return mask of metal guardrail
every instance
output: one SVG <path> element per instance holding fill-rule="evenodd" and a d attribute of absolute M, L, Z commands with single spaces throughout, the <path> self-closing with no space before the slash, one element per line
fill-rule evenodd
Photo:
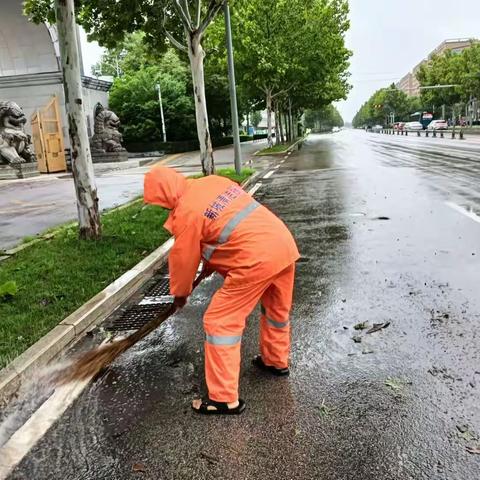
<path fill-rule="evenodd" d="M 379 133 L 390 135 L 399 135 L 406 136 L 410 135 L 413 136 L 429 138 L 429 137 L 436 138 L 450 138 L 454 139 L 457 138 L 461 140 L 465 139 L 464 133 L 462 129 L 456 130 L 451 129 L 443 130 L 404 130 L 386 129 L 382 129 Z"/>

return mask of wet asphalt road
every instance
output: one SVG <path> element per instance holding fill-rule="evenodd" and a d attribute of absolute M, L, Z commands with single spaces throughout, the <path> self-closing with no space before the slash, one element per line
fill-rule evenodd
<path fill-rule="evenodd" d="M 298 264 L 293 325 L 291 377 L 274 379 L 257 372 L 248 362 L 257 351 L 258 314 L 251 315 L 244 338 L 241 395 L 247 402 L 247 412 L 236 418 L 197 417 L 190 411 L 190 400 L 202 388 L 202 313 L 219 279 L 214 279 L 200 287 L 185 310 L 119 360 L 106 376 L 88 389 L 12 474 L 10 479 L 201 479 L 444 480 L 474 480 L 480 478 L 480 456 L 467 452 L 467 447 L 480 446 L 480 355 L 478 330 L 480 325 L 480 227 L 473 212 L 480 210 L 479 194 L 480 166 L 479 158 L 448 158 L 442 154 L 422 155 L 416 142 L 407 143 L 361 132 L 347 131 L 334 135 L 309 137 L 302 150 L 292 155 L 258 192 L 258 199 L 282 217 L 294 233 L 303 256 Z M 371 334 L 353 328 L 360 322 L 375 323 L 391 322 L 387 328 Z"/>
<path fill-rule="evenodd" d="M 0 182 L 0 250 L 13 247 L 26 237 L 36 235 L 47 229 L 77 219 L 77 211 L 73 180 L 70 173 L 43 175 L 28 180 Z M 98 192 L 100 209 L 105 210 L 128 202 L 139 196 L 143 190 L 143 177 L 152 166 L 133 167 L 124 163 L 115 165 L 95 165 L 95 173 Z M 167 157 L 178 170 L 187 175 L 200 172 L 200 161 L 198 152 L 190 152 L 185 154 L 175 155 Z M 231 167 L 233 147 L 227 147 L 216 150 L 214 156 L 218 168 Z M 263 147 L 265 142 L 249 142 L 241 145 L 244 157 L 249 159 L 252 153 Z"/>

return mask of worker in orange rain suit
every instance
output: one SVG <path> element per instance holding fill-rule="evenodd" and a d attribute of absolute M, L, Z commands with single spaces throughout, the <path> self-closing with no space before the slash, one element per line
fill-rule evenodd
<path fill-rule="evenodd" d="M 176 238 L 169 256 L 170 288 L 177 305 L 182 307 L 192 290 L 192 284 L 202 258 L 208 270 L 220 273 L 225 279 L 223 285 L 215 294 L 204 316 L 205 342 L 205 371 L 209 397 L 203 400 L 194 400 L 191 407 L 199 413 L 242 413 L 246 403 L 238 397 L 241 339 L 247 317 L 260 300 L 262 308 L 260 328 L 260 355 L 253 359 L 254 365 L 277 375 L 289 375 L 288 364 L 290 345 L 289 313 L 291 308 L 295 268 L 295 263 L 299 255 L 294 239 L 282 221 L 256 201 L 237 184 L 226 178 L 213 175 L 189 181 L 171 168 L 155 167 L 145 176 L 144 197 L 146 203 L 158 205 L 171 210 L 165 226 Z"/>

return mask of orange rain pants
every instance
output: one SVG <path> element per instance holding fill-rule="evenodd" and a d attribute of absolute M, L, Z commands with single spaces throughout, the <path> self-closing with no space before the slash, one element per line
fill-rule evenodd
<path fill-rule="evenodd" d="M 282 221 L 233 182 L 225 178 L 213 175 L 195 180 L 187 180 L 180 174 L 167 167 L 155 167 L 145 177 L 144 202 L 162 206 L 172 210 L 165 226 L 175 237 L 175 243 L 169 255 L 170 285 L 171 294 L 178 297 L 190 296 L 194 279 L 201 259 L 225 278 L 224 284 L 214 296 L 204 318 L 206 336 L 205 351 L 205 364 L 207 384 L 210 399 L 221 402 L 234 402 L 238 397 L 238 386 L 241 336 L 245 325 L 245 319 L 260 300 L 266 311 L 261 320 L 261 354 L 265 363 L 277 367 L 286 367 L 288 363 L 289 341 L 288 314 L 291 306 L 295 261 L 300 257 L 292 236 Z"/>
<path fill-rule="evenodd" d="M 231 285 L 227 280 L 214 296 L 204 317 L 204 326 L 206 334 L 205 351 L 206 380 L 210 399 L 221 402 L 235 402 L 238 398 L 238 385 L 239 381 L 241 340 L 247 317 L 260 300 L 262 312 L 260 324 L 260 352 L 264 363 L 279 368 L 288 368 L 290 345 L 290 330 L 289 315 L 291 307 L 295 268 L 293 263 L 281 272 L 263 281 L 248 285 Z"/>

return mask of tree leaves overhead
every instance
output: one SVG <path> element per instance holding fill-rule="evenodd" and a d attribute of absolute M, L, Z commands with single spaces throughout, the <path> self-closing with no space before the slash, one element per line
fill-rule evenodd
<path fill-rule="evenodd" d="M 250 88 L 262 91 L 271 90 L 274 95 L 286 94 L 293 100 L 296 108 L 319 107 L 345 97 L 349 89 L 347 81 L 348 60 L 351 54 L 344 46 L 344 34 L 349 29 L 347 1 L 342 0 L 236 0 L 234 11 L 233 22 L 236 57 L 236 66 L 239 73 L 239 80 Z"/>

